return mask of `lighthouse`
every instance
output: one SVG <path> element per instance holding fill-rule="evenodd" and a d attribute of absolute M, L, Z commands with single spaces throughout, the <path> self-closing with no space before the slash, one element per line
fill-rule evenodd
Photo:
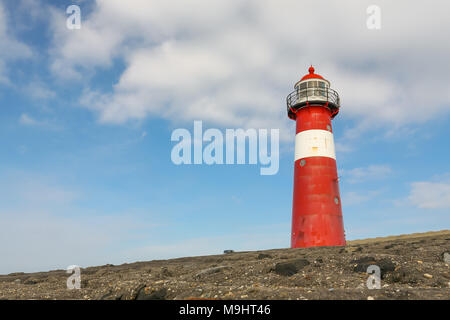
<path fill-rule="evenodd" d="M 311 66 L 308 74 L 294 85 L 294 91 L 287 96 L 287 112 L 289 118 L 296 121 L 294 176 L 292 217 L 291 248 L 304 247 L 346 245 L 343 223 L 341 200 L 339 190 L 335 150 L 332 126 L 331 122 L 339 112 L 340 106 L 340 99 L 338 93 L 330 87 L 330 82 L 314 72 L 316 70 Z"/>

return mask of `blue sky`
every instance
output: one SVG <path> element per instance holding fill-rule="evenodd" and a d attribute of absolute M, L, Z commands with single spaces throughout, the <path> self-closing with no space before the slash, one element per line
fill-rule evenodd
<path fill-rule="evenodd" d="M 127 7 L 119 0 L 77 1 L 2 1 L 0 5 L 0 140 L 0 273 L 47 270 L 75 265 L 84 266 L 220 253 L 225 249 L 248 250 L 289 247 L 290 236 L 295 125 L 286 115 L 285 98 L 312 63 L 341 95 L 343 109 L 333 122 L 345 227 L 348 240 L 352 239 L 446 229 L 450 228 L 450 111 L 450 46 L 448 39 L 450 4 L 439 0 L 431 7 L 422 3 L 378 1 L 381 12 L 381 30 L 369 30 L 366 26 L 368 1 L 349 1 L 325 5 L 299 1 L 193 1 L 188 7 L 184 1 L 127 1 Z M 280 128 L 280 170 L 275 176 L 261 176 L 258 165 L 173 165 L 170 156 L 174 143 L 170 139 L 173 129 L 185 128 L 192 132 L 193 120 L 202 120 L 204 128 Z M 67 30 L 65 9 L 72 4 L 81 6 L 81 30 Z"/>

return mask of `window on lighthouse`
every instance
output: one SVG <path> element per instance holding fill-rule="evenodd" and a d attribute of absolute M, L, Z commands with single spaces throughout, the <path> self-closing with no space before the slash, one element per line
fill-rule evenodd
<path fill-rule="evenodd" d="M 308 84 L 308 88 L 313 88 L 317 87 L 317 81 L 309 81 Z"/>
<path fill-rule="evenodd" d="M 306 92 L 307 84 L 306 82 L 304 83 L 300 83 L 299 89 L 300 87 L 300 93 L 299 97 L 302 98 L 306 97 Z"/>
<path fill-rule="evenodd" d="M 306 91 L 306 96 L 309 97 L 313 96 L 314 94 L 314 90 L 309 88 L 313 88 L 317 86 L 317 81 L 308 81 L 307 84 L 308 89 Z"/>
<path fill-rule="evenodd" d="M 319 88 L 316 95 L 326 97 L 326 87 L 325 82 L 318 82 Z"/>

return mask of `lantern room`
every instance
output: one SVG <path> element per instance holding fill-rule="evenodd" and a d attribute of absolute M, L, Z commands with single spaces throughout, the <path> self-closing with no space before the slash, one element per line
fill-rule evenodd
<path fill-rule="evenodd" d="M 298 109 L 309 106 L 323 106 L 329 108 L 331 112 L 331 117 L 333 118 L 338 114 L 340 106 L 340 101 L 338 93 L 334 90 L 330 88 L 330 82 L 319 75 L 315 73 L 315 69 L 311 66 L 309 69 L 309 74 L 305 75 L 301 80 L 297 82 L 294 86 L 295 91 L 288 95 L 287 100 L 287 110 L 289 118 L 296 119 L 295 114 Z"/>

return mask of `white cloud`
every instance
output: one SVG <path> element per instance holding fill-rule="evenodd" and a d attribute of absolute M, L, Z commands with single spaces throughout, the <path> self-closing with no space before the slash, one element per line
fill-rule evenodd
<path fill-rule="evenodd" d="M 432 6 L 404 1 L 380 2 L 383 17 L 381 30 L 375 31 L 366 29 L 366 9 L 370 2 L 362 1 L 331 2 L 326 3 L 287 1 L 282 4 L 275 0 L 257 1 L 180 1 L 128 1 L 125 6 L 121 0 L 97 0 L 95 10 L 89 15 L 84 15 L 82 29 L 75 32 L 64 29 L 65 17 L 62 12 L 53 11 L 54 48 L 52 70 L 64 78 L 78 77 L 111 66 L 116 57 L 124 60 L 126 68 L 110 92 L 86 91 L 82 99 L 83 105 L 97 113 L 101 122 L 116 123 L 153 116 L 180 121 L 204 120 L 226 126 L 289 128 L 289 121 L 283 111 L 285 98 L 292 86 L 306 71 L 306 67 L 311 63 L 316 65 L 317 72 L 323 74 L 341 94 L 342 104 L 341 116 L 376 125 L 385 124 L 401 126 L 408 123 L 425 121 L 450 110 L 450 94 L 446 87 L 448 83 L 450 46 L 445 29 L 450 30 L 450 22 L 447 18 L 450 6 L 447 1 L 435 1 Z"/>
<path fill-rule="evenodd" d="M 48 88 L 45 84 L 39 81 L 34 81 L 24 87 L 25 93 L 29 95 L 32 98 L 36 100 L 47 100 L 55 97 L 56 93 L 52 90 Z"/>
<path fill-rule="evenodd" d="M 39 122 L 36 120 L 32 118 L 32 117 L 25 113 L 23 113 L 19 118 L 19 123 L 23 125 L 27 125 L 31 126 L 35 125 L 39 125 Z"/>
<path fill-rule="evenodd" d="M 7 66 L 9 61 L 20 59 L 32 57 L 32 51 L 28 46 L 14 38 L 14 35 L 10 28 L 8 27 L 9 17 L 2 3 L 0 3 L 0 83 L 11 84 L 7 74 L 8 70 Z"/>
<path fill-rule="evenodd" d="M 368 165 L 370 166 L 356 168 L 349 170 L 341 170 L 341 174 L 348 182 L 353 183 L 358 183 L 363 182 L 369 180 L 376 180 L 385 178 L 392 173 L 391 167 L 387 165 Z"/>
<path fill-rule="evenodd" d="M 433 209 L 446 208 L 450 208 L 450 183 L 444 182 L 431 182 L 423 181 L 421 182 L 413 182 L 411 185 L 411 191 L 408 200 L 415 206 L 422 208 Z"/>
<path fill-rule="evenodd" d="M 79 197 L 79 192 L 71 190 L 67 187 L 61 187 L 60 184 L 47 177 L 35 174 L 30 174 L 20 171 L 16 171 L 14 172 L 0 173 L 0 177 L 2 181 L 9 181 L 8 185 L 0 184 L 0 192 L 4 198 L 1 204 L 12 202 L 20 204 L 22 209 L 26 205 L 26 208 L 40 208 L 59 205 L 64 205 L 72 202 Z"/>
<path fill-rule="evenodd" d="M 53 130 L 58 131 L 63 130 L 63 128 L 60 124 L 56 123 L 54 119 L 53 120 L 45 119 L 36 119 L 35 117 L 31 116 L 27 113 L 22 113 L 19 118 L 18 122 L 20 125 L 32 127 L 41 128 L 48 130 Z"/>
<path fill-rule="evenodd" d="M 384 190 L 370 190 L 362 192 L 356 191 L 350 191 L 343 193 L 342 198 L 342 203 L 344 207 L 350 206 L 357 205 L 368 201 L 376 197 L 381 194 Z"/>
<path fill-rule="evenodd" d="M 51 124 L 46 120 L 38 120 L 26 113 L 22 113 L 19 118 L 19 124 L 26 126 L 43 127 L 44 127 L 48 129 L 59 129 L 59 127 L 55 125 Z"/>
<path fill-rule="evenodd" d="M 368 201 L 371 197 L 366 193 L 362 194 L 357 192 L 352 191 L 350 192 L 344 193 L 342 196 L 343 201 L 341 202 L 347 206 L 348 206 L 359 204 Z"/>

